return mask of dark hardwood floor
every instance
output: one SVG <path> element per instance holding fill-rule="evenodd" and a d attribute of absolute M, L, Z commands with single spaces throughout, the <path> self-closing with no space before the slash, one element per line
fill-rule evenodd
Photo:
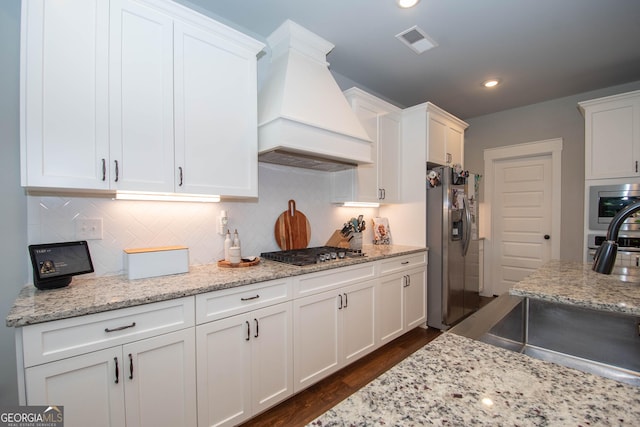
<path fill-rule="evenodd" d="M 322 414 L 423 346 L 440 335 L 441 331 L 434 329 L 415 328 L 411 331 L 323 380 L 315 384 L 269 410 L 246 422 L 241 426 L 284 426 L 288 427 L 303 426 Z"/>

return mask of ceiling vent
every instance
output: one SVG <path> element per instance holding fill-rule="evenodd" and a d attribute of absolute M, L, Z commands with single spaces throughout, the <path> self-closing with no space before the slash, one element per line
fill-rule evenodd
<path fill-rule="evenodd" d="M 395 37 L 405 44 L 411 49 L 418 54 L 423 53 L 439 45 L 418 26 L 414 26 L 396 35 Z"/>

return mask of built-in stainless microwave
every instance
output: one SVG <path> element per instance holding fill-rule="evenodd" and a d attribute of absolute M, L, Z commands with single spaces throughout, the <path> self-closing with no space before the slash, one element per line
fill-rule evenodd
<path fill-rule="evenodd" d="M 589 228 L 593 230 L 606 230 L 614 216 L 621 210 L 628 205 L 635 202 L 640 201 L 640 184 L 622 184 L 618 185 L 591 186 L 589 200 Z M 621 228 L 621 230 L 631 231 L 634 230 L 640 230 L 640 217 L 637 213 L 627 218 Z"/>

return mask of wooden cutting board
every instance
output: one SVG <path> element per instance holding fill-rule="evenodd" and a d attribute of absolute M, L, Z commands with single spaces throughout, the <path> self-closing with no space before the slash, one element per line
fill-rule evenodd
<path fill-rule="evenodd" d="M 301 212 L 296 210 L 295 200 L 288 200 L 288 209 L 279 216 L 275 224 L 274 232 L 276 241 L 279 247 L 283 250 L 299 249 L 306 248 L 309 242 L 311 234 L 310 225 L 305 215 Z"/>

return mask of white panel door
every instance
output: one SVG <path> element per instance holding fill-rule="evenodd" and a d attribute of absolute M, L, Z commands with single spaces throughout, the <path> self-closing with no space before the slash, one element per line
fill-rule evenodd
<path fill-rule="evenodd" d="M 108 66 L 109 2 L 100 0 L 38 0 L 23 2 L 21 85 L 22 131 L 21 138 L 22 186 L 97 189 L 106 189 L 109 185 L 107 165 L 109 152 L 108 105 Z"/>
<path fill-rule="evenodd" d="M 294 375 L 295 383 L 293 389 L 297 392 L 338 370 L 340 366 L 340 359 L 342 352 L 340 336 L 340 325 L 338 297 L 338 292 L 331 291 L 294 300 Z"/>
<path fill-rule="evenodd" d="M 378 172 L 378 185 L 382 191 L 383 202 L 390 203 L 395 203 L 401 200 L 400 190 L 401 186 L 400 172 L 401 168 L 400 162 L 401 152 L 401 116 L 394 114 L 388 114 L 379 117 L 378 122 L 378 156 L 377 160 Z"/>
<path fill-rule="evenodd" d="M 173 74 L 173 21 L 168 16 L 130 0 L 111 0 L 110 65 L 110 164 L 111 188 L 123 190 L 174 192 Z"/>
<path fill-rule="evenodd" d="M 175 143 L 178 186 L 175 191 L 188 193 L 248 196 L 257 196 L 257 136 L 256 59 L 255 54 L 234 46 L 229 40 L 177 21 L 174 28 L 175 76 Z"/>
<path fill-rule="evenodd" d="M 551 258 L 551 239 L 558 236 L 551 236 L 552 180 L 552 158 L 544 156 L 501 160 L 495 163 L 494 183 L 487 183 L 493 186 L 495 204 L 492 208 L 493 240 L 493 294 L 499 294 L 506 292 L 516 283 L 531 273 Z"/>
<path fill-rule="evenodd" d="M 341 313 L 342 317 L 342 338 L 344 353 L 344 362 L 347 364 L 356 360 L 371 351 L 376 344 L 375 327 L 375 281 L 367 281 L 343 289 Z"/>
<path fill-rule="evenodd" d="M 196 402 L 196 384 L 195 337 L 193 327 L 124 345 L 122 350 L 124 362 L 123 370 L 123 380 L 125 388 L 126 427 L 195 427 L 197 423 Z"/>
<path fill-rule="evenodd" d="M 198 421 L 198 426 L 212 426 L 233 425 L 237 424 L 251 416 L 251 398 L 250 394 L 251 382 L 250 348 L 251 344 L 251 325 L 246 314 L 231 317 L 196 326 L 197 366 L 198 377 L 197 381 Z"/>
<path fill-rule="evenodd" d="M 125 379 L 124 361 L 122 359 L 122 348 L 119 346 L 36 366 L 25 369 L 27 405 L 64 405 L 64 424 L 68 427 L 84 427 L 88 426 L 105 427 L 120 427 L 125 425 L 124 394 L 123 383 Z"/>
<path fill-rule="evenodd" d="M 252 412 L 257 413 L 267 408 L 293 394 L 293 347 L 292 306 L 291 301 L 255 311 L 250 313 L 250 322 L 254 328 L 251 339 L 252 347 L 251 369 L 252 385 Z"/>

